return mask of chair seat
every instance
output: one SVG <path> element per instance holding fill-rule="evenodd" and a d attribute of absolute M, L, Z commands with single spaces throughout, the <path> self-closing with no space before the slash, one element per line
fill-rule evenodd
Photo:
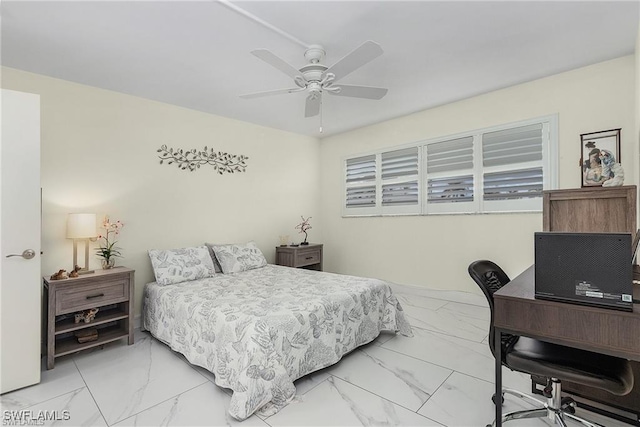
<path fill-rule="evenodd" d="M 525 337 L 519 337 L 518 341 L 508 350 L 504 358 L 505 364 L 511 369 L 539 376 L 556 378 L 562 381 L 568 381 L 605 390 L 617 395 L 623 395 L 629 393 L 633 387 L 634 379 L 630 364 L 627 360 L 615 357 L 553 344 Z"/>

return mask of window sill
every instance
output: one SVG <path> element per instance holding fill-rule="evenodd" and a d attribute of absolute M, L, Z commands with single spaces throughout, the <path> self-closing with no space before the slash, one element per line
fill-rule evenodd
<path fill-rule="evenodd" d="M 485 212 L 449 212 L 423 213 L 419 214 L 415 213 L 407 214 L 368 214 L 346 215 L 341 215 L 342 218 L 356 218 L 379 217 L 397 217 L 436 216 L 444 216 L 449 215 L 453 216 L 486 215 L 503 215 L 526 214 L 542 214 L 542 210 L 526 210 L 521 211 L 507 211 Z"/>

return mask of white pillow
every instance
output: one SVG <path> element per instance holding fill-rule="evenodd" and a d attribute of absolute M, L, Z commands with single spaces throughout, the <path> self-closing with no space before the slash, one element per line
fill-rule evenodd
<path fill-rule="evenodd" d="M 213 250 L 216 258 L 219 263 L 224 274 L 235 273 L 262 267 L 268 264 L 263 254 L 254 242 L 252 241 L 246 244 L 212 245 Z"/>
<path fill-rule="evenodd" d="M 160 285 L 166 285 L 179 283 L 213 276 L 215 272 L 214 266 L 208 250 L 206 246 L 164 250 L 159 250 L 153 249 L 148 251 L 154 271 L 156 282 Z"/>

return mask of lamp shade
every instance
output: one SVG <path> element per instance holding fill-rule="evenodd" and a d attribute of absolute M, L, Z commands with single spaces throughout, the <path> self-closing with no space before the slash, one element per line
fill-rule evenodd
<path fill-rule="evenodd" d="M 88 213 L 68 214 L 67 225 L 67 238 L 74 238 L 83 239 L 96 237 L 97 234 L 96 229 L 96 215 Z"/>

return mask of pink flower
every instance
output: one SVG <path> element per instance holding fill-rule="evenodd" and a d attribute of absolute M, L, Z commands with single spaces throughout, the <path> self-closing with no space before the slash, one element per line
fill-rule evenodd
<path fill-rule="evenodd" d="M 107 215 L 105 217 L 102 223 L 102 227 L 106 232 L 106 234 L 98 236 L 98 239 L 103 239 L 100 243 L 98 249 L 96 250 L 98 256 L 103 258 L 108 261 L 111 258 L 120 256 L 119 248 L 115 247 L 116 241 L 110 241 L 110 234 L 113 233 L 119 236 L 119 230 L 125 225 L 120 221 L 112 223 Z"/>

